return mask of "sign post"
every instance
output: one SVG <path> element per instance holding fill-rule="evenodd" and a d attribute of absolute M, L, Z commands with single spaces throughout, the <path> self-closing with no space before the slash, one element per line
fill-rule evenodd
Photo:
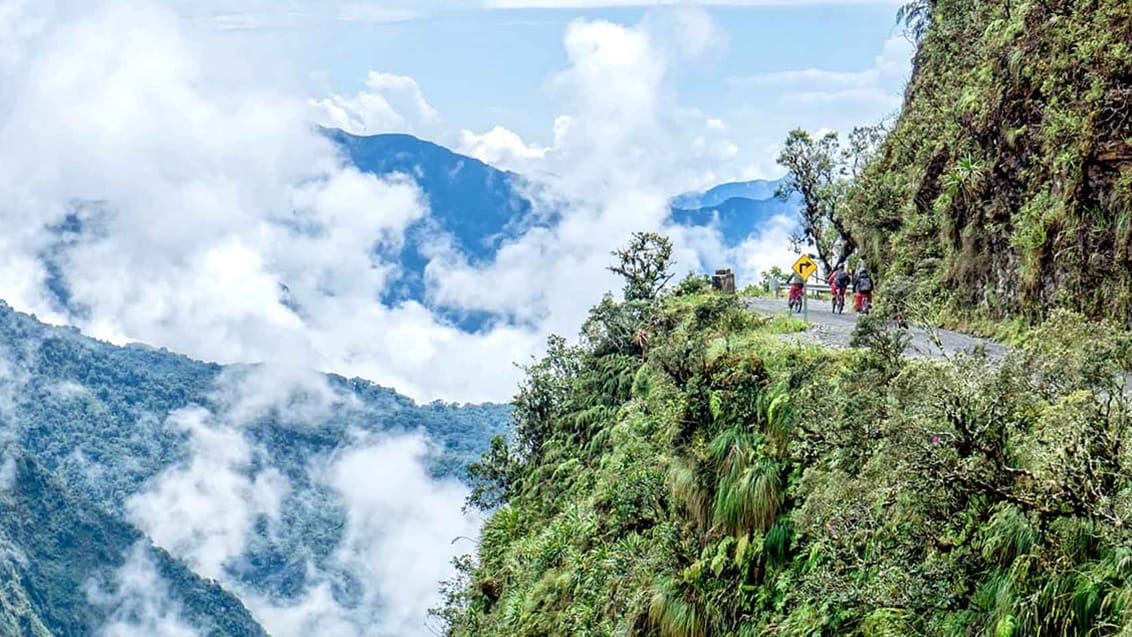
<path fill-rule="evenodd" d="M 793 270 L 803 281 L 802 303 L 803 305 L 803 318 L 804 322 L 808 322 L 808 301 L 806 292 L 806 288 L 808 280 L 819 268 L 810 255 L 803 255 L 793 264 Z"/>

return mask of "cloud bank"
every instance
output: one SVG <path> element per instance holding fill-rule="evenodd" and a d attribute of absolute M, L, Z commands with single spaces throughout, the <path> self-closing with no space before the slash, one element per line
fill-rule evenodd
<path fill-rule="evenodd" d="M 480 520 L 461 511 L 468 489 L 457 481 L 434 481 L 425 468 L 430 445 L 419 433 L 379 436 L 355 432 L 328 456 L 312 457 L 289 478 L 276 469 L 280 462 L 248 436 L 246 426 L 270 413 L 288 419 L 300 430 L 333 415 L 332 407 L 350 399 L 336 394 L 321 376 L 302 374 L 290 369 L 263 366 L 219 377 L 212 408 L 196 406 L 171 413 L 165 426 L 189 434 L 188 456 L 156 477 L 143 492 L 134 495 L 127 504 L 132 521 L 158 544 L 189 564 L 196 572 L 217 580 L 240 597 L 270 634 L 286 637 L 316 634 L 333 637 L 428 636 L 427 611 L 442 602 L 437 584 L 451 576 L 451 559 L 473 546 L 454 542 L 459 537 L 475 542 Z M 301 532 L 282 516 L 284 506 L 308 507 L 342 514 L 341 536 L 327 562 L 307 561 L 304 590 L 295 598 L 275 598 L 239 574 L 253 545 Z M 176 614 L 162 591 L 141 598 L 140 588 L 122 585 L 113 597 L 101 596 L 124 608 L 150 609 L 139 616 L 170 621 Z M 146 563 L 136 549 L 119 579 L 128 584 L 147 581 Z M 294 498 L 318 498 L 319 502 L 300 502 Z"/>
<path fill-rule="evenodd" d="M 310 103 L 260 87 L 234 87 L 212 83 L 223 64 L 186 37 L 169 11 L 143 4 L 5 4 L 4 43 L 21 42 L 5 57 L 0 94 L 8 106 L 0 115 L 0 221 L 8 230 L 0 239 L 0 297 L 53 323 L 74 323 L 91 335 L 115 342 L 144 341 L 220 362 L 268 360 L 368 377 L 419 398 L 500 399 L 516 378 L 506 362 L 491 376 L 436 372 L 461 359 L 466 370 L 476 360 L 521 360 L 535 338 L 502 330 L 486 335 L 463 335 L 414 302 L 388 308 L 376 300 L 398 263 L 379 260 L 376 248 L 400 244 L 406 226 L 430 214 L 411 179 L 379 179 L 344 165 L 333 147 L 309 124 Z M 370 85 L 402 93 L 425 114 L 428 106 L 405 78 L 375 74 Z"/>

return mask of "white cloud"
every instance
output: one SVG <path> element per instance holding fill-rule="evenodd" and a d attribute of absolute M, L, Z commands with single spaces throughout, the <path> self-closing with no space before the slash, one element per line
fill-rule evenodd
<path fill-rule="evenodd" d="M 518 134 L 501 126 L 497 126 L 481 135 L 468 130 L 461 131 L 460 144 L 457 151 L 492 165 L 508 170 L 523 171 L 532 165 L 532 160 L 540 160 L 546 157 L 548 148 L 526 143 Z"/>
<path fill-rule="evenodd" d="M 310 498 L 313 492 L 297 492 L 273 466 L 267 451 L 250 443 L 244 425 L 269 413 L 295 425 L 323 421 L 332 415 L 331 407 L 349 399 L 331 390 L 324 377 L 292 368 L 261 366 L 225 371 L 213 393 L 214 411 L 195 406 L 172 414 L 165 425 L 189 435 L 188 458 L 154 478 L 145 491 L 132 497 L 127 505 L 134 522 L 159 545 L 238 595 L 271 634 L 283 637 L 316 634 L 332 637 L 426 636 L 427 610 L 440 602 L 438 582 L 451 577 L 451 558 L 472 548 L 452 542 L 457 537 L 476 538 L 480 521 L 462 512 L 468 489 L 458 482 L 433 480 L 426 468 L 429 445 L 421 433 L 381 437 L 352 431 L 331 454 L 309 458 L 304 482 L 326 488 L 336 497 L 310 505 L 340 507 L 345 515 L 341 540 L 323 569 L 308 562 L 306 588 L 296 600 L 264 596 L 227 568 L 238 564 L 257 533 L 265 532 L 272 537 L 287 535 L 280 513 L 291 497 Z M 332 592 L 345 576 L 360 587 L 358 597 L 336 598 Z M 265 517 L 267 525 L 254 524 Z"/>
<path fill-rule="evenodd" d="M 791 237 L 797 226 L 797 220 L 784 216 L 774 218 L 750 236 L 745 241 L 728 252 L 728 261 L 735 269 L 738 279 L 750 283 L 758 282 L 760 274 L 776 266 L 786 270 L 796 260 L 797 255 L 791 248 Z"/>
<path fill-rule="evenodd" d="M 729 35 L 711 14 L 693 3 L 679 3 L 672 7 L 649 11 L 646 15 L 641 25 L 650 35 L 654 45 L 665 51 L 667 56 L 686 62 L 694 62 L 700 65 L 725 52 L 729 46 Z"/>
<path fill-rule="evenodd" d="M 354 134 L 365 135 L 390 132 L 413 132 L 434 122 L 438 116 L 437 111 L 425 99 L 420 87 L 414 79 L 400 75 L 370 71 L 365 83 L 366 89 L 352 96 L 333 95 L 329 97 L 311 101 L 316 111 L 315 117 L 326 126 L 342 129 Z"/>
<path fill-rule="evenodd" d="M 281 424 L 298 424 L 322 422 L 332 414 L 335 408 L 357 404 L 356 398 L 335 392 L 325 376 L 308 368 L 282 364 L 270 364 L 251 367 L 226 368 L 218 377 L 212 399 L 218 405 L 224 422 L 237 427 L 243 426 L 273 414 Z"/>
<path fill-rule="evenodd" d="M 93 604 L 107 610 L 109 617 L 107 622 L 97 630 L 98 637 L 132 637 L 138 635 L 154 637 L 195 637 L 199 634 L 182 620 L 180 605 L 170 597 L 167 585 L 158 572 L 150 551 L 143 542 L 138 542 L 129 551 L 126 561 L 115 573 L 111 589 L 107 590 L 92 584 L 86 591 L 87 597 Z"/>
<path fill-rule="evenodd" d="M 127 503 L 133 521 L 159 545 L 188 562 L 196 572 L 213 579 L 222 579 L 226 563 L 242 555 L 250 529 L 259 516 L 278 520 L 282 501 L 289 488 L 287 481 L 276 469 L 264 469 L 254 476 L 248 475 L 253 452 L 240 431 L 215 422 L 209 412 L 197 407 L 174 412 L 168 419 L 171 426 L 189 435 L 189 459 L 183 464 L 171 467 L 158 476 L 148 491 L 131 497 Z"/>
<path fill-rule="evenodd" d="M 14 483 L 16 474 L 15 458 L 5 453 L 0 456 L 0 494 L 10 489 Z"/>
<path fill-rule="evenodd" d="M 376 439 L 363 439 L 338 453 L 329 463 L 311 465 L 312 479 L 332 489 L 347 512 L 343 535 L 328 564 L 331 573 L 308 565 L 308 587 L 299 598 L 287 601 L 265 597 L 232 582 L 259 621 L 273 636 L 298 637 L 315 634 L 331 637 L 383 637 L 389 635 L 424 637 L 432 634 L 426 626 L 427 611 L 441 603 L 438 583 L 452 576 L 451 558 L 470 551 L 473 546 L 458 544 L 457 538 L 474 541 L 481 521 L 461 512 L 468 489 L 455 481 L 434 481 L 425 470 L 426 442 L 418 435 L 408 435 Z M 332 594 L 332 582 L 340 581 L 340 572 L 348 573 L 361 586 L 359 598 L 347 603 Z"/>
<path fill-rule="evenodd" d="M 732 84 L 765 95 L 774 95 L 785 101 L 826 102 L 844 105 L 849 102 L 872 102 L 892 108 L 899 105 L 903 89 L 911 70 L 911 58 L 915 48 L 905 37 L 897 36 L 887 40 L 872 67 L 858 71 L 832 71 L 814 68 L 767 73 L 731 79 Z"/>
<path fill-rule="evenodd" d="M 344 537 L 335 554 L 335 560 L 369 583 L 363 604 L 380 613 L 379 624 L 359 633 L 365 635 L 429 635 L 425 622 L 428 609 L 442 602 L 437 583 L 450 575 L 452 557 L 471 548 L 454 546 L 457 537 L 477 538 L 479 521 L 461 512 L 460 508 L 467 494 L 466 488 L 457 482 L 434 482 L 424 470 L 425 443 L 420 437 L 401 437 L 357 447 L 348 451 L 331 466 L 329 480 L 342 497 L 349 511 Z M 311 632 L 291 630 L 296 637 Z"/>

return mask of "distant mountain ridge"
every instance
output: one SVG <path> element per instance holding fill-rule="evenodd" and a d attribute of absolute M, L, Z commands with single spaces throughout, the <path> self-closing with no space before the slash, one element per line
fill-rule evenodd
<path fill-rule="evenodd" d="M 777 195 L 783 183 L 781 179 L 772 181 L 760 180 L 720 184 L 705 192 L 683 194 L 673 198 L 670 203 L 672 218 L 675 223 L 687 226 L 714 226 L 718 228 L 727 247 L 735 247 L 760 228 L 777 217 L 795 215 L 802 204 L 800 198 L 795 194 L 784 199 Z"/>
<path fill-rule="evenodd" d="M 393 256 L 403 265 L 404 275 L 382 296 L 386 303 L 412 299 L 427 303 L 423 272 L 429 260 L 430 236 L 439 230 L 448 234 L 455 246 L 473 263 L 489 261 L 503 242 L 516 238 L 531 225 L 550 224 L 552 220 L 532 218 L 532 203 L 526 194 L 529 185 L 521 175 L 498 169 L 476 159 L 459 154 L 434 143 L 403 134 L 354 135 L 335 129 L 324 129 L 324 133 L 342 148 L 347 159 L 360 170 L 376 175 L 403 174 L 415 180 L 428 200 L 431 215 L 410 227 L 403 252 Z M 721 184 L 704 192 L 682 194 L 672 198 L 669 212 L 674 223 L 692 226 L 716 225 L 728 247 L 736 246 L 776 216 L 793 214 L 801 204 L 796 196 L 784 200 L 775 196 L 783 180 L 759 180 Z M 468 331 L 477 331 L 490 323 L 491 317 L 482 315 L 460 315 L 435 306 L 434 310 Z"/>
<path fill-rule="evenodd" d="M 777 191 L 784 183 L 784 178 L 776 180 L 759 180 L 723 183 L 703 192 L 695 193 L 686 193 L 673 198 L 671 204 L 674 208 L 685 209 L 705 208 L 719 206 L 728 200 L 737 198 L 758 201 L 764 201 L 774 199 Z"/>
<path fill-rule="evenodd" d="M 514 229 L 528 216 L 532 203 L 520 194 L 521 176 L 497 169 L 476 159 L 455 153 L 442 146 L 404 134 L 357 136 L 335 129 L 326 129 L 324 133 L 343 150 L 351 163 L 361 171 L 377 175 L 402 174 L 413 179 L 427 198 L 431 215 L 408 228 L 406 244 L 400 254 L 392 255 L 403 267 L 404 276 L 383 293 L 383 301 L 393 303 L 408 299 L 425 300 L 424 270 L 430 259 L 431 238 L 438 231 L 446 233 L 455 247 L 473 263 L 490 259 L 504 239 L 515 236 Z M 477 328 L 482 322 L 473 320 L 464 327 Z M 463 317 L 451 316 L 459 324 Z"/>
<path fill-rule="evenodd" d="M 718 228 L 727 247 L 734 247 L 742 243 L 751 233 L 753 228 L 758 228 L 778 217 L 792 213 L 794 209 L 790 202 L 786 202 L 775 199 L 765 200 L 753 200 L 735 196 L 715 205 L 693 209 L 672 208 L 671 212 L 673 221 L 682 225 L 695 227 L 712 225 Z"/>

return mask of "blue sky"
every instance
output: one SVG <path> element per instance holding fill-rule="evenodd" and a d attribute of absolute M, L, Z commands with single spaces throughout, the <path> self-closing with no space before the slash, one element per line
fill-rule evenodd
<path fill-rule="evenodd" d="M 182 3 L 177 10 L 237 57 L 258 57 L 264 73 L 317 97 L 324 94 L 351 95 L 366 91 L 365 80 L 370 71 L 412 78 L 438 116 L 431 126 L 378 127 L 354 132 L 411 132 L 460 149 L 459 131 L 483 133 L 498 125 L 515 132 L 527 143 L 546 147 L 553 143 L 553 121 L 563 110 L 551 85 L 553 77 L 570 63 L 562 40 L 572 21 L 604 21 L 629 26 L 675 10 L 671 7 L 641 6 L 496 9 L 466 7 L 469 3 L 328 2 L 316 4 L 297 0 L 276 4 L 217 0 L 211 3 Z M 895 110 L 907 72 L 906 63 L 911 50 L 894 24 L 896 5 L 890 2 L 818 3 L 715 3 L 703 8 L 716 24 L 712 51 L 699 60 L 673 69 L 668 84 L 671 101 L 727 123 L 731 140 L 742 149 L 732 166 L 722 165 L 714 172 L 726 179 L 774 174 L 773 146 L 792 126 L 846 130 L 854 124 L 871 123 Z M 906 65 L 878 78 L 860 77 L 878 66 L 878 56 L 885 55 L 887 41 L 889 59 Z M 521 5 L 620 4 L 596 2 L 515 1 Z M 821 72 L 811 78 L 770 78 L 776 74 L 802 71 Z M 836 94 L 845 82 L 855 85 L 849 93 Z M 806 99 L 789 99 L 793 91 L 805 91 Z"/>
<path fill-rule="evenodd" d="M 521 10 L 464 12 L 396 24 L 343 23 L 319 32 L 309 31 L 292 36 L 301 51 L 306 36 L 314 47 L 313 69 L 326 70 L 330 88 L 341 93 L 355 90 L 364 74 L 372 69 L 412 76 L 419 82 L 428 99 L 464 125 L 478 129 L 506 121 L 525 136 L 542 135 L 556 113 L 545 88 L 547 76 L 568 63 L 560 41 L 567 24 L 576 19 L 601 19 L 623 24 L 636 24 L 644 16 L 645 8 L 574 10 Z M 725 112 L 736 102 L 758 98 L 727 86 L 727 78 L 786 70 L 821 68 L 833 71 L 853 71 L 869 67 L 893 29 L 893 8 L 887 4 L 875 5 L 719 8 L 709 10 L 729 35 L 726 53 L 692 73 L 681 74 L 679 89 L 689 103 L 714 112 Z"/>

